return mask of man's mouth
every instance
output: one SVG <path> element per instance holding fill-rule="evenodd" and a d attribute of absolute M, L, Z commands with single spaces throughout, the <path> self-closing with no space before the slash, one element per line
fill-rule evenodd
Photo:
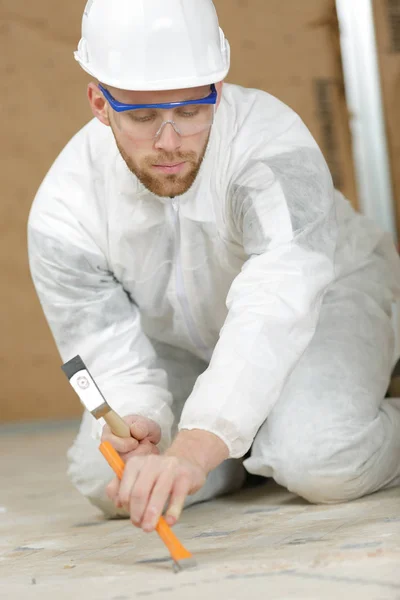
<path fill-rule="evenodd" d="M 184 167 L 186 163 L 185 161 L 183 162 L 168 164 L 154 164 L 153 167 L 154 168 L 159 171 L 166 174 L 175 174 L 180 172 Z"/>

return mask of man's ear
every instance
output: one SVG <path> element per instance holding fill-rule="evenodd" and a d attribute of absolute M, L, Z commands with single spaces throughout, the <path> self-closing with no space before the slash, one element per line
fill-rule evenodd
<path fill-rule="evenodd" d="M 218 107 L 222 98 L 222 90 L 224 82 L 222 81 L 215 84 L 218 96 L 217 98 L 216 109 L 218 109 Z"/>
<path fill-rule="evenodd" d="M 90 82 L 87 89 L 87 94 L 89 102 L 93 115 L 101 121 L 105 126 L 110 126 L 110 124 L 107 109 L 107 102 L 97 84 L 93 82 Z"/>

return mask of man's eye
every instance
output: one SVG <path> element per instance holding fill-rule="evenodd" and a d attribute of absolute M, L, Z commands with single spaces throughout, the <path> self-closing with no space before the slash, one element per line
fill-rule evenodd
<path fill-rule="evenodd" d="M 134 122 L 139 123 L 143 123 L 150 122 L 154 120 L 154 115 L 150 114 L 146 115 L 140 114 L 136 114 L 133 112 L 128 114 L 129 119 Z"/>
<path fill-rule="evenodd" d="M 191 118 L 197 116 L 199 111 L 197 109 L 193 110 L 185 110 L 180 112 L 179 115 L 184 118 Z"/>

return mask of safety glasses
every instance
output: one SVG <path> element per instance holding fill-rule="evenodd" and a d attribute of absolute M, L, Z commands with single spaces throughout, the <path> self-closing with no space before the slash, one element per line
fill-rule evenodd
<path fill-rule="evenodd" d="M 178 102 L 147 104 L 128 104 L 117 101 L 100 83 L 99 88 L 115 113 L 115 121 L 119 129 L 125 134 L 135 140 L 148 140 L 157 138 L 167 124 L 171 125 L 178 135 L 187 137 L 198 134 L 211 127 L 213 123 L 217 98 L 217 92 L 214 84 L 211 85 L 211 91 L 209 95 L 203 98 Z M 170 118 L 166 119 L 166 111 L 168 111 Z"/>
<path fill-rule="evenodd" d="M 207 97 L 195 100 L 191 100 L 167 103 L 145 104 L 128 104 L 120 102 L 113 97 L 108 90 L 104 88 L 100 83 L 99 88 L 114 111 L 119 112 L 123 112 L 132 110 L 147 109 L 160 109 L 167 110 L 175 108 L 194 104 L 199 105 L 215 105 L 217 100 L 217 92 L 214 84 L 211 85 L 211 92 Z"/>

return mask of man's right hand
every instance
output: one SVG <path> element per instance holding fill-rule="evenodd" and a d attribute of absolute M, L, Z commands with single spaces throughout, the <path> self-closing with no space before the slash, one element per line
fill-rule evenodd
<path fill-rule="evenodd" d="M 122 419 L 130 426 L 131 438 L 122 438 L 113 434 L 109 426 L 105 425 L 103 429 L 101 441 L 108 441 L 119 453 L 125 462 L 132 456 L 143 456 L 160 453 L 157 446 L 161 439 L 161 430 L 159 425 L 154 421 L 148 418 L 138 415 L 128 415 Z"/>

